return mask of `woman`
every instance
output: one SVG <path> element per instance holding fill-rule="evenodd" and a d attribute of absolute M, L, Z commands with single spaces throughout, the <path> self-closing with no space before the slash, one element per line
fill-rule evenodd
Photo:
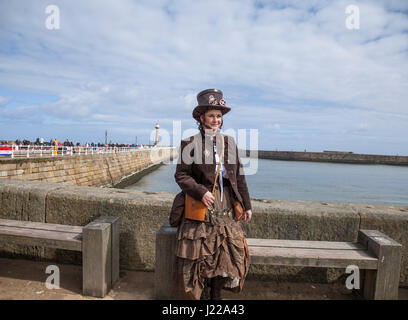
<path fill-rule="evenodd" d="M 183 218 L 178 228 L 177 237 L 176 253 L 177 259 L 176 280 L 185 298 L 221 300 L 221 289 L 225 289 L 240 293 L 249 268 L 249 257 L 244 232 L 239 221 L 234 217 L 233 206 L 235 201 L 239 201 L 244 210 L 243 221 L 248 222 L 252 215 L 250 198 L 235 142 L 232 137 L 221 135 L 220 130 L 223 122 L 222 117 L 231 110 L 226 104 L 221 91 L 216 89 L 207 89 L 197 95 L 198 105 L 193 112 L 193 117 L 199 125 L 200 132 L 196 135 L 181 141 L 180 154 L 175 176 L 176 181 L 184 193 L 198 201 L 202 201 L 207 208 L 204 222 Z M 214 194 L 212 194 L 213 186 L 219 161 L 221 163 Z"/>

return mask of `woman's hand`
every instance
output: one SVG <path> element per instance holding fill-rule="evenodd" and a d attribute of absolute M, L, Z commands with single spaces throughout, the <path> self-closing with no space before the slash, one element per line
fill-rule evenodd
<path fill-rule="evenodd" d="M 215 201 L 215 198 L 211 192 L 207 191 L 204 195 L 201 200 L 207 208 L 208 207 Z"/>
<path fill-rule="evenodd" d="M 249 222 L 252 216 L 252 211 L 250 210 L 248 210 L 244 212 L 244 222 Z"/>

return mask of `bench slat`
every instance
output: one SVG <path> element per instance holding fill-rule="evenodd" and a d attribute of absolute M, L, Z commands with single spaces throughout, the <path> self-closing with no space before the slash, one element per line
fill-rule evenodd
<path fill-rule="evenodd" d="M 82 233 L 83 227 L 79 226 L 75 226 L 56 224 L 37 222 L 26 221 L 14 220 L 4 219 L 0 219 L 0 226 L 19 227 L 31 229 L 55 231 L 61 231 L 70 233 Z"/>
<path fill-rule="evenodd" d="M 249 246 L 249 252 L 251 259 L 251 263 L 256 264 L 281 265 L 293 266 L 316 267 L 324 267 L 345 268 L 350 265 L 355 265 L 362 269 L 378 269 L 378 259 L 369 254 L 367 251 L 357 250 L 343 250 L 339 249 L 333 250 L 327 249 L 293 248 L 269 247 L 265 247 Z"/>
<path fill-rule="evenodd" d="M 54 248 L 64 249 L 78 251 L 82 251 L 82 233 L 78 233 L 57 231 L 39 230 L 27 228 L 12 227 L 6 226 L 0 226 L 0 240 L 12 241 L 15 244 L 20 244 L 36 246 L 44 246 Z"/>
<path fill-rule="evenodd" d="M 248 246 L 267 247 L 273 247 L 296 248 L 324 249 L 341 250 L 367 250 L 364 246 L 358 243 L 348 242 L 322 241 L 316 241 L 294 240 L 270 239 L 266 239 L 246 238 Z"/>

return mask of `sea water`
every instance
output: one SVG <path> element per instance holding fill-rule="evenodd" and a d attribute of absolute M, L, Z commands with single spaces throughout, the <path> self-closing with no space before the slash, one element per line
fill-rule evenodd
<path fill-rule="evenodd" d="M 348 164 L 318 162 L 288 161 L 258 159 L 258 168 L 255 174 L 246 176 L 247 184 L 251 198 L 256 198 L 286 200 L 296 200 L 330 202 L 339 202 L 396 205 L 408 205 L 408 167 L 384 165 Z M 136 183 L 128 188 L 140 190 L 178 193 L 180 189 L 174 178 L 176 164 L 161 165 L 157 170 L 145 176 Z"/>

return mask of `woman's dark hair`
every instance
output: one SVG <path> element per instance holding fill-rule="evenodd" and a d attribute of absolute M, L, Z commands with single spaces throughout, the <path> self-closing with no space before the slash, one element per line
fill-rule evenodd
<path fill-rule="evenodd" d="M 203 133 L 204 133 L 204 129 L 202 125 L 201 121 L 196 120 L 198 121 L 196 121 L 199 131 Z M 210 110 L 217 110 L 215 109 L 209 109 L 204 112 L 200 114 L 200 116 L 206 114 L 204 113 Z M 222 117 L 222 121 L 219 129 L 221 129 L 223 125 L 223 119 Z"/>

